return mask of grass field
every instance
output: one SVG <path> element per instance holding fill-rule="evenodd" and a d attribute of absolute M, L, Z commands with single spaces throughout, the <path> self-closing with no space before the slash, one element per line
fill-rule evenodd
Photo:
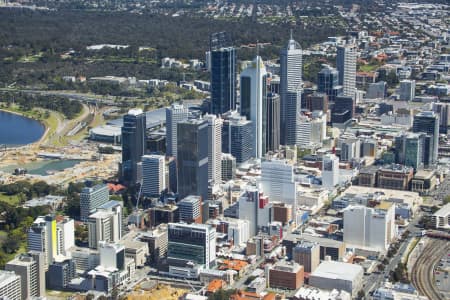
<path fill-rule="evenodd" d="M 11 196 L 3 194 L 5 193 L 0 193 L 0 201 L 5 202 L 14 206 L 18 204 L 19 202 L 19 196 L 17 195 L 13 195 Z"/>

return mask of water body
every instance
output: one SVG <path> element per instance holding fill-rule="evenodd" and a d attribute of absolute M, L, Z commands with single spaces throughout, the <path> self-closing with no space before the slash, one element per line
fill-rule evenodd
<path fill-rule="evenodd" d="M 45 127 L 38 121 L 31 119 L 15 114 L 3 111 L 0 111 L 0 145 L 16 146 L 29 144 L 37 141 L 41 138 L 45 131 Z"/>
<path fill-rule="evenodd" d="M 61 171 L 72 167 L 82 161 L 80 160 L 69 159 L 65 160 L 47 160 L 36 162 L 32 162 L 19 166 L 28 170 L 28 174 L 39 175 L 45 176 L 55 172 Z M 9 166 L 1 169 L 3 171 L 8 173 L 12 173 L 18 166 Z"/>

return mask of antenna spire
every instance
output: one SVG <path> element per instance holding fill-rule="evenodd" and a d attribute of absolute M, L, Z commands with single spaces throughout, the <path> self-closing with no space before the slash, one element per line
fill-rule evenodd
<path fill-rule="evenodd" d="M 259 56 L 259 40 L 257 40 L 256 45 L 256 55 Z"/>
<path fill-rule="evenodd" d="M 293 30 L 291 27 L 290 32 L 290 39 L 293 40 Z"/>

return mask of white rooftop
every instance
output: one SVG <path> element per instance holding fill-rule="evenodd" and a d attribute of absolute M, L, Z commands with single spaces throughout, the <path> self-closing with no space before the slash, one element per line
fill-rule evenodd
<path fill-rule="evenodd" d="M 363 269 L 361 266 L 353 264 L 341 262 L 331 261 L 323 261 L 316 269 L 311 276 L 326 278 L 331 279 L 336 279 L 352 281 L 352 283 L 359 274 L 363 275 Z"/>
<path fill-rule="evenodd" d="M 133 115 L 137 116 L 138 115 L 143 114 L 143 110 L 139 108 L 135 109 L 130 109 L 128 113 L 129 115 Z"/>
<path fill-rule="evenodd" d="M 450 203 L 447 203 L 447 204 L 433 214 L 434 216 L 439 217 L 444 217 L 444 218 L 448 216 L 450 213 Z"/>

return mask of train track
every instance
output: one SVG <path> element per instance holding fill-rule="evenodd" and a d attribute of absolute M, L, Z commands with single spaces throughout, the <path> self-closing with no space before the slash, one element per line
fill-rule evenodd
<path fill-rule="evenodd" d="M 430 241 L 424 249 L 414 265 L 411 272 L 411 279 L 412 283 L 419 292 L 430 299 L 437 300 L 446 300 L 437 289 L 435 285 L 434 279 L 434 267 L 447 252 L 450 247 L 447 241 L 443 240 L 431 239 Z"/>

